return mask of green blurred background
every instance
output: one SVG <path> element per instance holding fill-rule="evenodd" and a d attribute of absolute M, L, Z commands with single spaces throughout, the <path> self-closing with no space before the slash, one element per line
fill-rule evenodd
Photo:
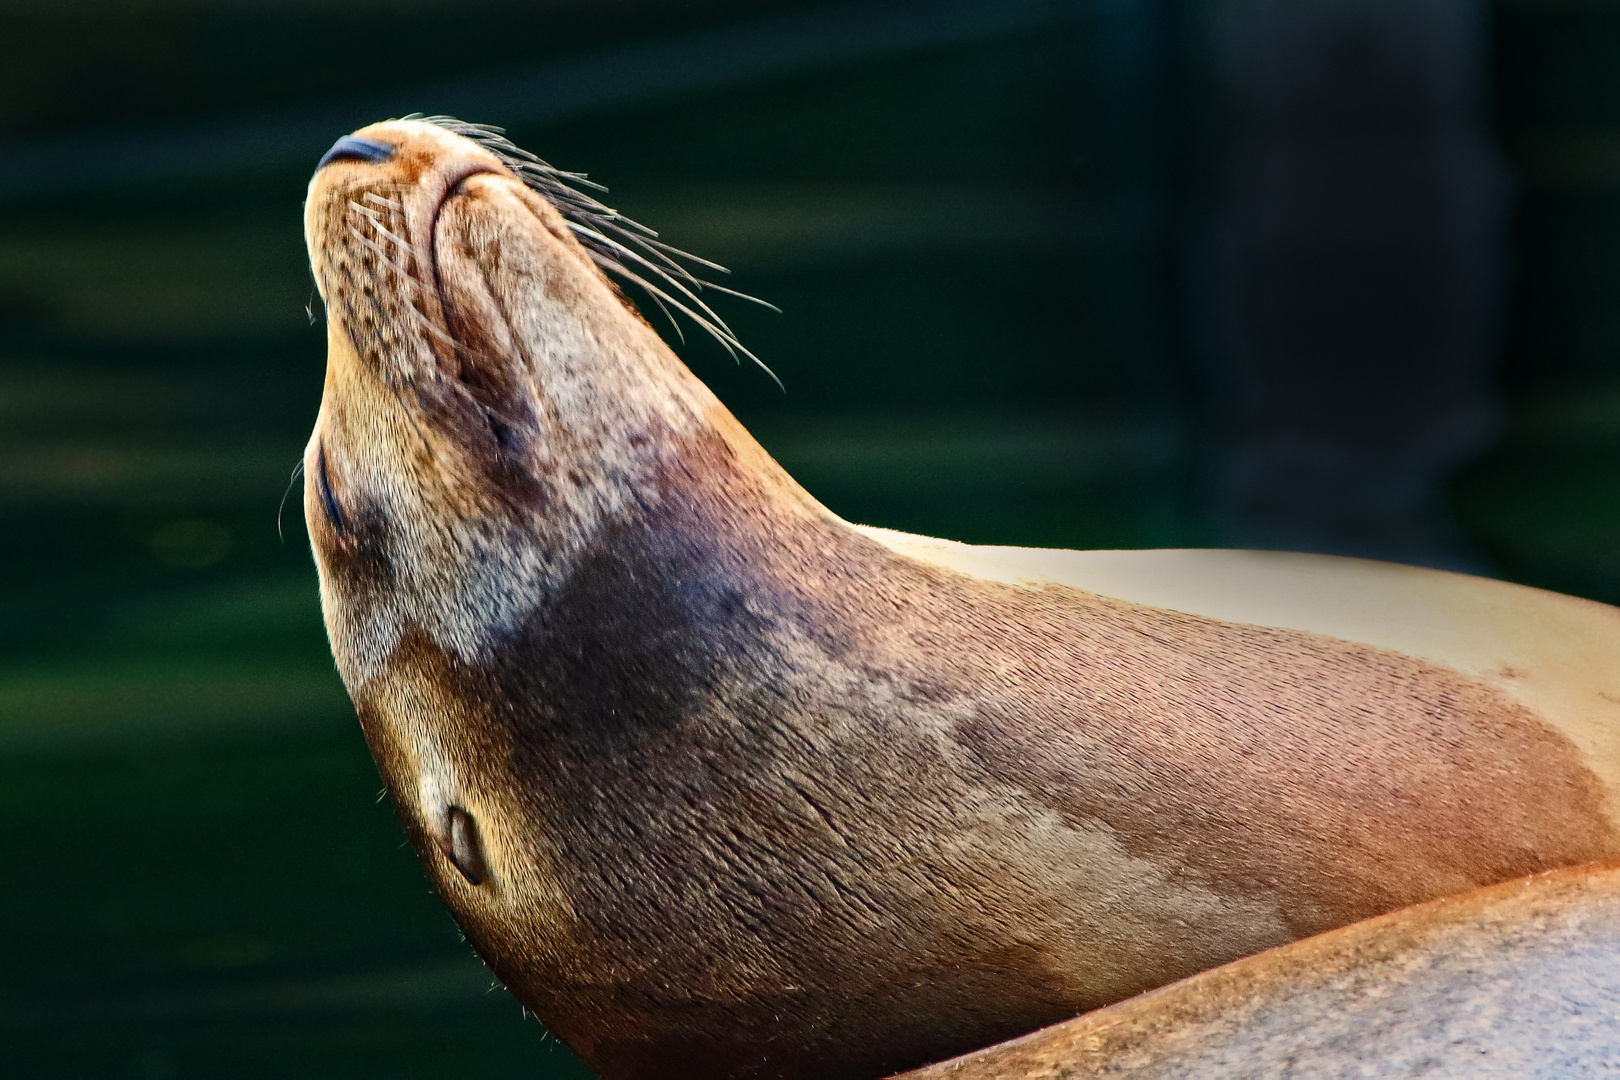
<path fill-rule="evenodd" d="M 0 9 L 0 609 L 0 922 L 0 1075 L 24 1077 L 550 1077 L 584 1071 L 491 981 L 430 892 L 387 807 L 325 647 L 297 489 L 282 501 L 318 403 L 325 350 L 299 230 L 307 171 L 331 139 L 368 120 L 423 109 L 508 125 L 519 144 L 612 186 L 611 202 L 681 246 L 734 267 L 733 285 L 780 304 L 781 316 L 730 303 L 723 312 L 787 388 L 692 337 L 680 352 L 809 490 L 850 519 L 979 542 L 1075 547 L 1199 546 L 1225 541 L 1206 484 L 1218 425 L 1189 343 L 1185 257 L 1219 135 L 1196 0 L 856 6 L 738 0 L 400 0 L 133 0 Z M 1454 476 L 1446 499 L 1477 564 L 1517 580 L 1620 602 L 1620 8 L 1603 0 L 1499 0 L 1488 12 L 1489 121 L 1512 169 L 1510 272 L 1493 375 L 1504 417 L 1490 449 Z"/>

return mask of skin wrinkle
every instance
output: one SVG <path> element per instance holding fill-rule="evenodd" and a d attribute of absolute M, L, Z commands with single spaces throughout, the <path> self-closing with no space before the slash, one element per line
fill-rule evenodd
<path fill-rule="evenodd" d="M 400 146 L 394 164 L 333 163 L 316 175 L 306 216 L 313 264 L 331 312 L 331 362 L 312 454 L 323 448 L 331 496 L 349 529 L 338 533 L 314 484 L 305 493 L 333 652 L 412 843 L 472 943 L 514 993 L 604 1078 L 869 1076 L 972 1049 L 1298 937 L 1463 888 L 1620 852 L 1601 786 L 1567 736 L 1494 685 L 1427 659 L 1301 630 L 1243 624 L 1110 598 L 1069 586 L 1006 584 L 908 556 L 835 518 L 798 487 L 659 341 L 574 241 L 562 216 L 483 148 L 424 122 L 388 122 L 361 135 Z M 447 859 L 446 808 L 453 803 L 477 823 L 490 876 L 473 887 Z M 345 208 L 374 192 L 398 204 L 380 224 L 411 256 L 386 263 L 348 230 L 380 225 Z M 416 290 L 392 263 L 437 284 Z M 456 343 L 435 345 L 422 319 Z"/>

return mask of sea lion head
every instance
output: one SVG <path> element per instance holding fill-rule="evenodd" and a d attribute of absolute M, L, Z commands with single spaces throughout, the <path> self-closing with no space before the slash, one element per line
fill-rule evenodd
<path fill-rule="evenodd" d="M 305 458 L 306 506 L 334 653 L 352 694 L 361 692 L 411 627 L 465 662 L 480 662 L 520 623 L 539 592 L 557 583 L 601 522 L 641 495 L 640 481 L 663 447 L 719 408 L 711 394 L 680 364 L 603 273 L 602 264 L 645 284 L 734 345 L 735 341 L 692 291 L 700 283 L 644 231 L 578 189 L 579 176 L 559 172 L 513 146 L 490 129 L 435 117 L 369 125 L 333 146 L 310 183 L 304 223 L 313 272 L 328 314 L 329 362 L 322 408 Z"/>
<path fill-rule="evenodd" d="M 546 703 L 501 688 L 532 666 L 527 638 L 547 598 L 631 521 L 692 492 L 690 483 L 672 496 L 658 477 L 693 474 L 691 446 L 705 446 L 725 460 L 775 468 L 705 387 L 685 368 L 604 274 L 603 266 L 647 287 L 656 301 L 680 309 L 739 352 L 734 338 L 696 297 L 699 280 L 680 268 L 678 254 L 578 189 L 577 180 L 523 153 L 492 130 L 433 117 L 377 123 L 339 141 L 318 167 L 309 189 L 305 221 L 312 270 L 327 311 L 329 355 L 322 405 L 305 457 L 305 507 L 333 654 L 400 817 L 435 883 L 473 942 L 516 992 L 529 972 L 561 970 L 579 950 L 566 942 L 569 900 L 554 887 L 543 813 L 536 810 L 522 742 Z M 571 1027 L 547 1009 L 547 1023 L 567 1038 Z M 547 979 L 523 999 L 538 1012 Z"/>

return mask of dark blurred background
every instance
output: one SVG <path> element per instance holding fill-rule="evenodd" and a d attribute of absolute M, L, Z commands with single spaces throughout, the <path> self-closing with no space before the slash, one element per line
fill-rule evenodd
<path fill-rule="evenodd" d="M 421 110 L 505 125 L 522 146 L 612 186 L 611 202 L 684 247 L 734 267 L 733 285 L 780 304 L 781 316 L 721 300 L 722 310 L 787 388 L 691 334 L 680 353 L 814 494 L 850 519 L 978 542 L 1070 547 L 1253 546 L 1339 552 L 1460 568 L 1620 602 L 1620 268 L 1620 3 L 1598 0 L 868 0 L 841 6 L 761 0 L 527 0 L 60 0 L 0 11 L 0 752 L 0 1072 L 21 1077 L 547 1077 L 583 1072 L 485 973 L 429 891 L 393 820 L 325 649 L 297 490 L 279 507 L 318 403 L 325 348 L 300 236 L 301 197 L 312 164 L 337 135 L 375 119 Z"/>

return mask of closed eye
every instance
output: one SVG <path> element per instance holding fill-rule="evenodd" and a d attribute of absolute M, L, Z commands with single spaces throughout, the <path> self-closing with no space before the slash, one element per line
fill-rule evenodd
<path fill-rule="evenodd" d="M 340 535 L 348 532 L 345 518 L 332 490 L 329 474 L 327 458 L 323 442 L 317 449 L 314 477 L 323 510 L 330 526 Z"/>

